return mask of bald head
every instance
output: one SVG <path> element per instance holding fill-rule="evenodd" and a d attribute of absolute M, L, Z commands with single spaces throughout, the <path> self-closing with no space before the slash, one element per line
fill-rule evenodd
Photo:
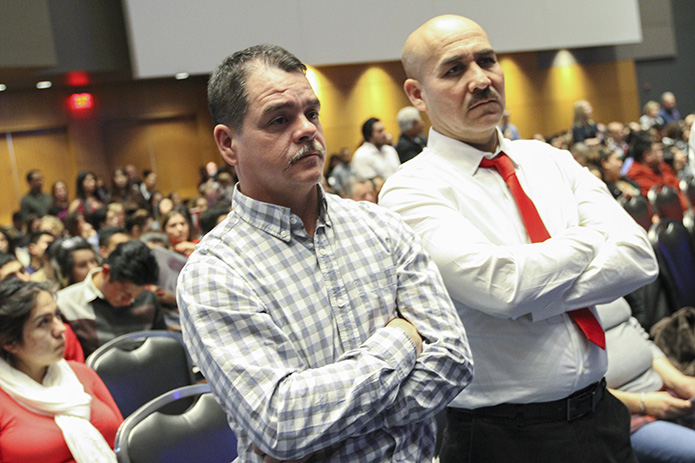
<path fill-rule="evenodd" d="M 484 30 L 475 22 L 465 17 L 454 15 L 443 15 L 431 19 L 410 34 L 402 50 L 402 61 L 407 77 L 419 80 L 421 79 L 425 63 L 432 58 L 434 50 L 453 36 L 475 32 L 485 34 Z"/>

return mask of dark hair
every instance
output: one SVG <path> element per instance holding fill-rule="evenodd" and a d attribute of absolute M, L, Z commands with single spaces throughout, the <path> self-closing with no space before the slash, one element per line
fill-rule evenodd
<path fill-rule="evenodd" d="M 246 87 L 246 81 L 250 73 L 251 65 L 256 63 L 275 68 L 288 72 L 306 72 L 306 66 L 295 56 L 280 46 L 264 44 L 250 47 L 235 53 L 225 59 L 213 72 L 209 80 L 207 89 L 209 110 L 214 124 L 224 124 L 240 132 L 248 107 L 248 93 Z"/>
<path fill-rule="evenodd" d="M 83 184 L 85 178 L 89 175 L 93 176 L 96 181 L 96 176 L 93 172 L 89 171 L 80 171 L 77 177 L 76 184 L 76 193 L 78 198 L 83 200 L 87 199 L 85 195 Z"/>
<path fill-rule="evenodd" d="M 107 217 L 108 207 L 105 206 L 84 214 L 84 219 L 91 224 L 94 229 L 98 232 L 106 221 Z"/>
<path fill-rule="evenodd" d="M 33 175 L 40 172 L 36 169 L 31 169 L 26 175 L 26 179 L 27 183 L 30 183 L 32 180 Z"/>
<path fill-rule="evenodd" d="M 70 237 L 54 241 L 48 248 L 47 252 L 59 283 L 61 287 L 66 287 L 76 282 L 73 275 L 74 257 L 74 251 L 78 250 L 87 249 L 92 251 L 96 258 L 96 253 L 90 244 L 81 237 Z"/>
<path fill-rule="evenodd" d="M 24 327 L 32 311 L 36 305 L 36 301 L 37 295 L 42 291 L 50 292 L 44 284 L 33 282 L 26 282 L 13 278 L 0 282 L 0 346 L 11 344 L 22 345 Z M 11 361 L 13 355 L 4 349 L 0 348 L 0 355 L 6 360 Z"/>
<path fill-rule="evenodd" d="M 372 117 L 371 117 L 364 123 L 361 130 L 365 141 L 370 141 L 368 140 L 372 137 L 373 131 L 373 127 L 375 123 L 380 121 L 379 119 Z"/>
<path fill-rule="evenodd" d="M 28 244 L 37 244 L 41 236 L 46 235 L 53 237 L 55 236 L 50 232 L 45 230 L 36 230 L 38 231 L 31 232 L 29 236 Z"/>
<path fill-rule="evenodd" d="M 200 218 L 201 233 L 205 235 L 215 227 L 220 216 L 226 216 L 229 212 L 230 209 L 228 203 L 224 204 L 217 203 L 219 204 L 212 207 L 201 213 Z"/>
<path fill-rule="evenodd" d="M 98 238 L 98 243 L 100 247 L 108 246 L 109 241 L 113 235 L 121 233 L 128 235 L 128 231 L 124 227 L 116 226 L 108 226 L 110 227 L 105 227 L 99 231 Z"/>
<path fill-rule="evenodd" d="M 185 207 L 180 206 L 176 206 L 170 211 L 166 214 L 160 219 L 160 227 L 162 232 L 164 232 L 167 224 L 171 218 L 177 215 L 182 215 L 188 224 L 189 228 L 189 232 L 188 236 L 185 240 L 191 240 L 195 235 L 196 230 L 195 229 L 192 221 L 190 215 Z"/>
<path fill-rule="evenodd" d="M 151 214 L 145 209 L 138 209 L 126 216 L 125 227 L 128 233 L 132 233 L 134 227 L 139 225 L 141 229 L 144 228 L 148 220 L 152 219 Z"/>
<path fill-rule="evenodd" d="M 116 281 L 130 282 L 136 285 L 157 284 L 159 276 L 159 267 L 153 253 L 146 244 L 138 240 L 133 240 L 119 244 L 115 249 L 108 257 L 105 262 L 110 268 L 110 281 Z"/>
<path fill-rule="evenodd" d="M 0 233 L 4 236 L 8 243 L 8 248 L 7 253 L 12 254 L 16 253 L 15 252 L 15 245 L 14 241 L 5 228 L 0 227 Z"/>
<path fill-rule="evenodd" d="M 642 131 L 635 135 L 629 150 L 629 155 L 633 158 L 635 162 L 642 162 L 644 154 L 652 150 L 652 146 L 654 142 L 653 138 L 650 133 L 646 131 Z"/>

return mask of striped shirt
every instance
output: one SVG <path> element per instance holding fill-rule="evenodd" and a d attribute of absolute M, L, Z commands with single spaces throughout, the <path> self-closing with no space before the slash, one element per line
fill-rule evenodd
<path fill-rule="evenodd" d="M 472 380 L 472 362 L 466 336 L 437 270 L 410 229 L 394 213 L 369 203 L 352 201 L 321 193 L 321 208 L 314 237 L 308 236 L 300 219 L 286 208 L 256 201 L 235 190 L 231 214 L 202 240 L 182 271 L 178 285 L 178 298 L 184 337 L 192 355 L 224 407 L 239 444 L 240 461 L 261 461 L 252 451 L 252 444 L 279 460 L 299 459 L 314 453 L 313 461 L 383 462 L 415 462 L 432 460 L 435 438 L 433 416 Z M 397 316 L 410 320 L 423 338 L 423 352 L 417 358 L 414 344 L 404 331 L 384 325 Z"/>

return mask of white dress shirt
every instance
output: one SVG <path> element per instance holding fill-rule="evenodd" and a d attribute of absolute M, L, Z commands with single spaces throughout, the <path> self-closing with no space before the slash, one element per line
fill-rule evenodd
<path fill-rule="evenodd" d="M 398 168 L 400 164 L 400 160 L 397 151 L 393 146 L 386 144 L 379 149 L 373 144 L 365 141 L 355 152 L 351 161 L 352 172 L 361 179 L 366 180 L 378 176 L 382 177 L 385 179 L 392 175 Z"/>
<path fill-rule="evenodd" d="M 381 193 L 380 204 L 399 212 L 423 239 L 423 243 L 437 264 L 467 332 L 476 367 L 476 374 L 471 385 L 452 402 L 452 406 L 470 409 L 502 403 L 531 403 L 560 399 L 600 379 L 606 371 L 606 353 L 588 341 L 568 315 L 567 311 L 613 300 L 653 280 L 658 272 L 656 260 L 645 233 L 611 196 L 603 183 L 574 161 L 570 154 L 538 141 L 504 139 L 498 131 L 499 146 L 495 154 L 504 151 L 514 163 L 520 183 L 535 205 L 552 238 L 542 243 L 530 243 L 515 201 L 506 183 L 494 169 L 479 168 L 481 157 L 491 155 L 431 130 L 428 146 L 418 157 L 402 166 L 386 183 Z"/>

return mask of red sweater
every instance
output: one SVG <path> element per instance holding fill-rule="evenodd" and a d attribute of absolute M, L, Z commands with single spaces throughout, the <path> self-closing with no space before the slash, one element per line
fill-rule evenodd
<path fill-rule="evenodd" d="M 52 417 L 36 414 L 29 411 L 9 396 L 4 390 L 0 389 L 0 463 L 74 463 L 74 460 L 65 442 L 61 431 Z M 120 412 L 104 384 L 93 370 L 81 363 L 69 361 L 69 365 L 74 371 L 88 394 L 92 396 L 90 421 L 104 436 L 108 444 L 113 448 L 116 432 L 123 419 Z"/>
<path fill-rule="evenodd" d="M 642 195 L 647 197 L 648 192 L 652 187 L 664 185 L 675 188 L 678 193 L 681 204 L 684 211 L 688 209 L 688 205 L 687 200 L 680 190 L 679 185 L 680 181 L 671 168 L 667 163 L 663 162 L 659 165 L 659 172 L 656 172 L 649 167 L 639 162 L 633 162 L 626 175 L 629 178 L 635 181 L 640 187 Z"/>

